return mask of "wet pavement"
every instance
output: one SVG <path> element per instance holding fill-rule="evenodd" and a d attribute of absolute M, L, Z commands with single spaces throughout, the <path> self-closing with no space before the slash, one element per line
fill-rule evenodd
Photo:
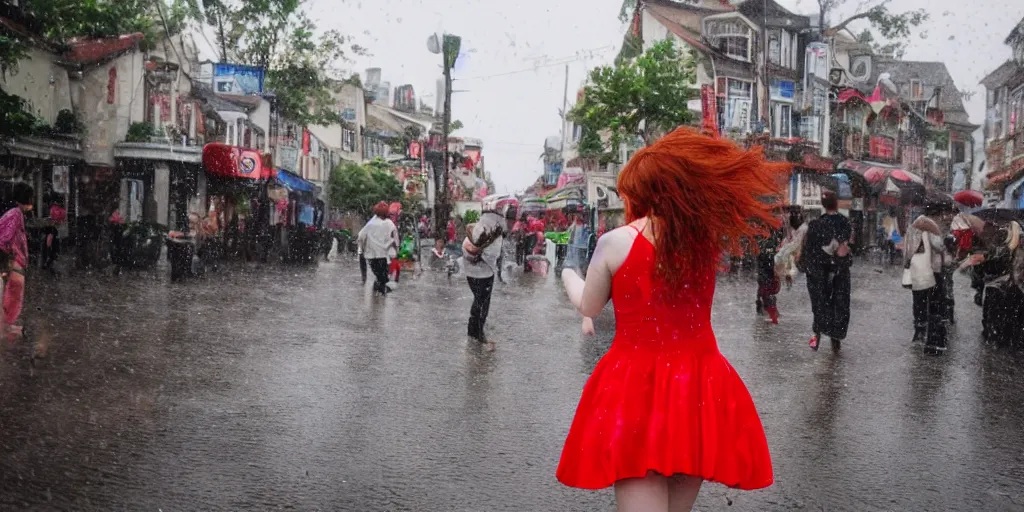
<path fill-rule="evenodd" d="M 613 494 L 563 488 L 553 477 L 559 453 L 585 379 L 611 342 L 610 312 L 598 320 L 598 337 L 581 336 L 578 318 L 554 277 L 518 276 L 495 291 L 489 331 L 499 344 L 492 354 L 467 345 L 464 333 L 471 295 L 463 280 L 432 273 L 405 279 L 389 299 L 373 299 L 361 285 L 354 261 L 346 260 L 311 268 L 239 267 L 198 282 L 171 285 L 164 270 L 118 276 L 74 276 L 56 282 L 33 275 L 26 317 L 48 356 L 32 365 L 26 346 L 0 347 L 0 509 L 69 510 L 294 510 L 525 511 L 613 510 Z M 780 294 L 781 326 L 770 326 L 754 315 L 752 275 L 723 276 L 719 284 L 713 319 L 722 350 L 746 381 L 762 415 L 774 461 L 777 484 L 763 491 L 743 492 L 705 484 L 697 510 L 824 510 L 829 511 L 1024 510 L 1024 355 L 980 342 L 980 309 L 971 303 L 965 280 L 958 278 L 958 319 L 946 357 L 929 357 L 910 345 L 910 294 L 900 288 L 898 271 L 861 263 L 854 269 L 852 332 L 841 354 L 807 349 L 809 306 L 803 282 Z"/>

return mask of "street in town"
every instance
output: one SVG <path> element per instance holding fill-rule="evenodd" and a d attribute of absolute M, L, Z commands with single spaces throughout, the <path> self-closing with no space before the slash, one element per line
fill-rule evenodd
<path fill-rule="evenodd" d="M 498 348 L 492 353 L 467 345 L 464 328 L 471 295 L 463 280 L 430 273 L 401 281 L 397 292 L 381 300 L 360 287 L 355 263 L 348 260 L 308 268 L 236 267 L 197 282 L 170 285 L 164 268 L 132 275 L 30 279 L 26 321 L 47 357 L 33 361 L 26 346 L 3 347 L 0 359 L 0 508 L 44 510 L 335 510 L 484 511 L 613 510 L 614 494 L 561 487 L 553 474 L 584 380 L 610 344 L 613 327 L 610 311 L 597 321 L 599 336 L 581 336 L 579 320 L 554 277 L 516 276 L 494 293 L 490 330 Z M 928 357 L 911 345 L 910 294 L 900 288 L 897 271 L 862 262 L 854 270 L 852 333 L 840 354 L 807 349 L 810 314 L 803 282 L 780 294 L 781 326 L 770 326 L 754 315 L 752 275 L 722 276 L 713 317 L 722 350 L 745 380 L 760 410 L 774 461 L 776 485 L 758 492 L 739 492 L 709 483 L 698 499 L 697 510 L 765 511 L 770 510 L 1024 510 L 1024 440 L 1020 429 L 1024 406 L 1024 355 L 987 346 L 979 341 L 979 315 L 964 281 L 958 281 L 958 318 L 947 357 Z"/>

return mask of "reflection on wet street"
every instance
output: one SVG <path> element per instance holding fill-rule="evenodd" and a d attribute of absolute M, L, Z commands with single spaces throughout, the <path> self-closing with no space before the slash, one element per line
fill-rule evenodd
<path fill-rule="evenodd" d="M 30 279 L 26 320 L 49 356 L 33 364 L 24 345 L 0 349 L 0 508 L 80 510 L 375 510 L 456 511 L 613 510 L 613 493 L 565 489 L 553 477 L 559 453 L 585 379 L 611 341 L 611 314 L 598 319 L 598 337 L 583 338 L 576 315 L 554 278 L 515 277 L 495 291 L 490 328 L 498 349 L 492 353 L 467 346 L 464 329 L 471 295 L 463 280 L 428 274 L 403 280 L 397 293 L 382 301 L 360 287 L 355 263 L 347 261 L 310 268 L 241 267 L 199 282 L 171 285 L 163 271 L 116 277 L 82 276 L 56 281 Z M 855 268 L 851 333 L 841 354 L 807 349 L 810 315 L 803 281 L 780 294 L 781 326 L 771 326 L 754 316 L 752 276 L 724 276 L 720 281 L 714 317 L 721 348 L 746 381 L 761 413 L 775 464 L 776 484 L 761 492 L 740 492 L 709 484 L 699 497 L 698 510 L 786 510 L 1011 510 L 1024 508 L 1024 356 L 980 343 L 979 313 L 963 281 L 958 281 L 958 321 L 946 357 L 928 357 L 911 344 L 910 293 L 901 289 L 896 269 L 881 271 L 863 263 Z"/>

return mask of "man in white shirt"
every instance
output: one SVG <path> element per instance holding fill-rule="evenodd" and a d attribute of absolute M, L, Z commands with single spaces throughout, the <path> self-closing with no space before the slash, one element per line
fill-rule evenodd
<path fill-rule="evenodd" d="M 399 243 L 396 225 L 388 217 L 389 212 L 387 203 L 381 202 L 374 207 L 374 215 L 359 232 L 357 239 L 358 246 L 363 256 L 367 261 L 376 279 L 374 285 L 374 292 L 383 295 L 388 294 L 388 258 L 396 256 Z"/>

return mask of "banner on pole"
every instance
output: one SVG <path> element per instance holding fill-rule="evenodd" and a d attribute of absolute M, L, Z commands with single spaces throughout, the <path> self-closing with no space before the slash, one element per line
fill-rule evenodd
<path fill-rule="evenodd" d="M 708 133 L 718 136 L 717 115 L 717 100 L 714 88 L 710 85 L 702 85 L 701 92 L 702 104 L 701 104 L 703 124 L 703 130 Z"/>

